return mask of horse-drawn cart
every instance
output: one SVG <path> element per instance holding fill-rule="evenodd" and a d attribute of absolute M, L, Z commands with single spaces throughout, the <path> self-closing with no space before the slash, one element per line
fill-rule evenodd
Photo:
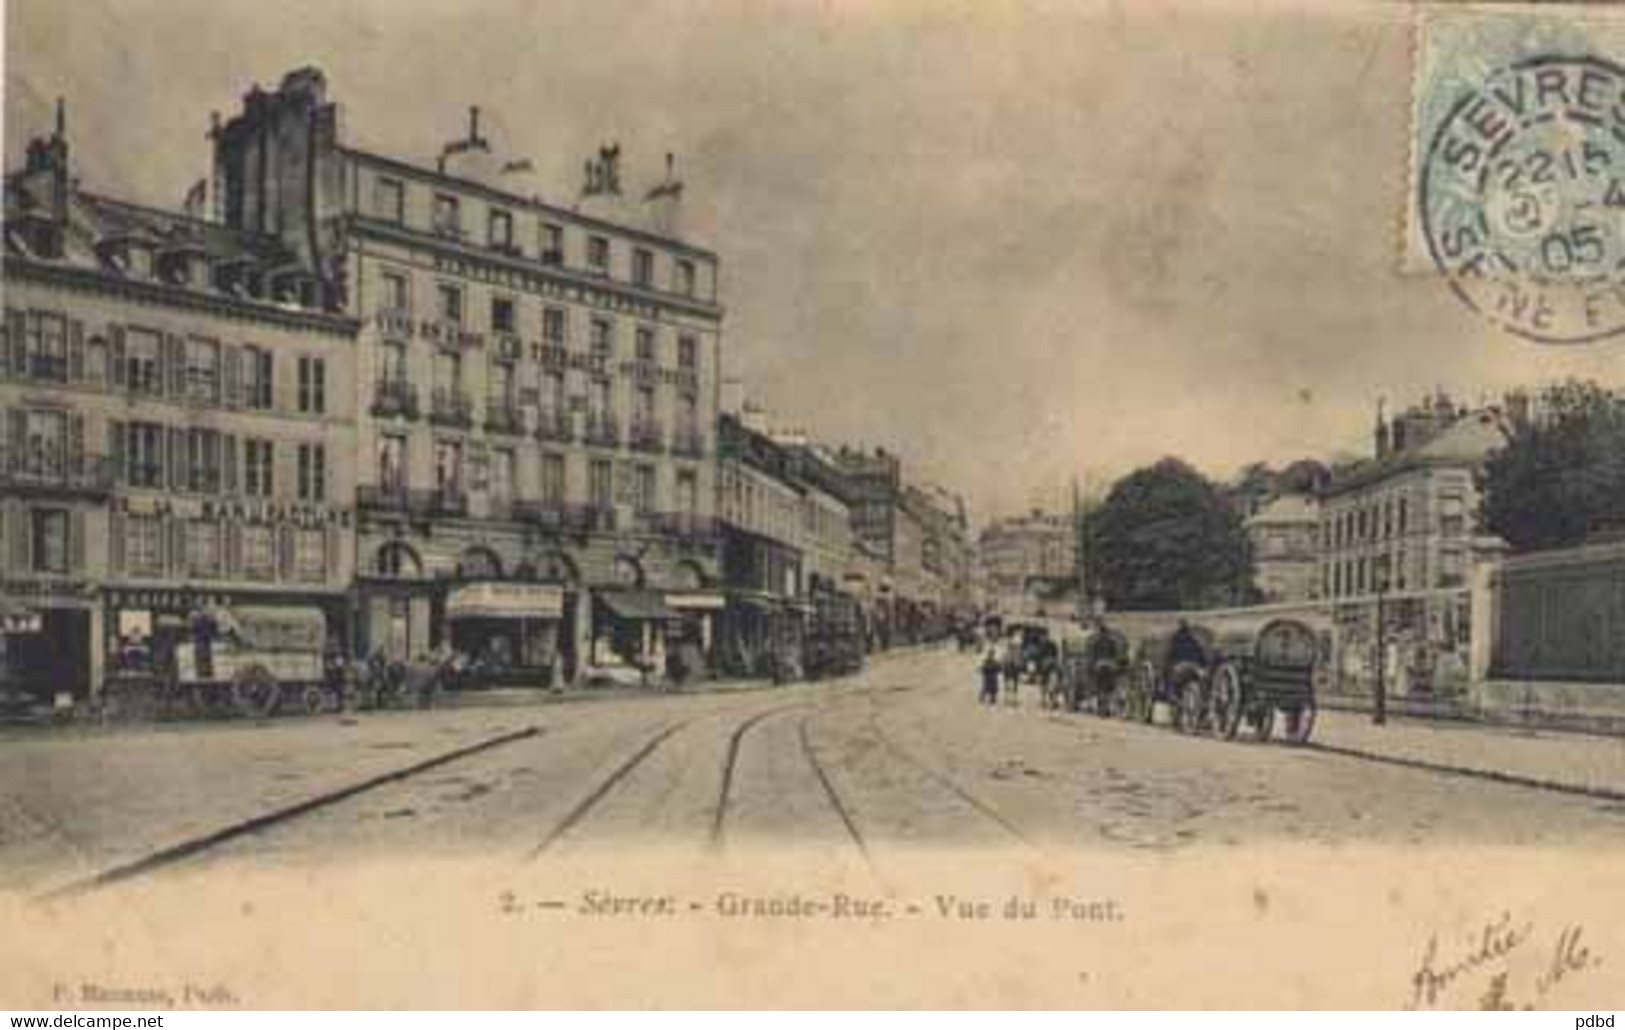
<path fill-rule="evenodd" d="M 1279 711 L 1283 739 L 1294 744 L 1307 743 L 1312 733 L 1316 714 L 1315 679 L 1319 650 L 1314 632 L 1307 624 L 1291 619 L 1275 619 L 1253 633 L 1227 634 L 1220 646 L 1221 657 L 1210 678 L 1209 724 L 1214 734 L 1232 740 L 1244 724 L 1260 742 L 1270 739 Z"/>
<path fill-rule="evenodd" d="M 1092 710 L 1099 716 L 1122 715 L 1126 707 L 1128 694 L 1125 688 L 1131 650 L 1126 636 L 1102 626 L 1096 626 L 1077 634 L 1069 634 L 1062 638 L 1059 679 L 1067 707 L 1074 711 Z"/>

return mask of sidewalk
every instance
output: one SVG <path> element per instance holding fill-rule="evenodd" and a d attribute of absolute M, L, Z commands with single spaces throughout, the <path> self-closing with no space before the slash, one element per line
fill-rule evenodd
<path fill-rule="evenodd" d="M 1625 800 L 1625 738 L 1556 731 L 1541 731 L 1469 722 L 1407 719 L 1391 716 L 1387 725 L 1373 725 L 1368 714 L 1322 708 L 1318 714 L 1312 745 L 1324 750 L 1359 757 L 1425 767 Z"/>

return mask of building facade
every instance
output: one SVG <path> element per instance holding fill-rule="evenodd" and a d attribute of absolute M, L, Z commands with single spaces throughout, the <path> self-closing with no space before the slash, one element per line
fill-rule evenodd
<path fill-rule="evenodd" d="M 1331 608 L 1339 639 L 1342 681 L 1369 685 L 1381 660 L 1389 689 L 1448 690 L 1460 686 L 1466 672 L 1472 622 L 1469 589 L 1474 566 L 1501 551 L 1497 542 L 1482 535 L 1478 475 L 1487 457 L 1506 442 L 1503 416 L 1495 409 L 1468 411 L 1440 394 L 1388 420 L 1378 418 L 1373 459 L 1335 474 L 1320 503 L 1319 592 Z"/>
<path fill-rule="evenodd" d="M 333 311 L 277 240 L 100 196 L 80 187 L 72 173 L 65 121 L 60 112 L 55 134 L 30 146 L 24 167 L 5 178 L 4 322 L 0 347 L 0 598 L 35 613 L 25 633 L 7 634 L 5 658 L 12 681 L 75 701 L 94 700 L 109 667 L 127 647 L 145 646 L 201 610 L 247 604 L 320 609 L 335 647 L 353 639 L 348 595 L 354 568 L 354 497 L 356 322 Z"/>
<path fill-rule="evenodd" d="M 1034 509 L 1023 515 L 995 520 L 978 534 L 976 552 L 978 570 L 988 603 L 1000 611 L 1019 613 L 1076 609 L 1077 539 L 1073 517 Z"/>
<path fill-rule="evenodd" d="M 1305 494 L 1285 494 L 1266 502 L 1244 522 L 1252 552 L 1254 585 L 1260 591 L 1264 603 L 1307 601 L 1318 598 L 1321 576 L 1321 528 L 1318 498 Z"/>
<path fill-rule="evenodd" d="M 319 70 L 291 72 L 274 92 L 253 89 L 215 137 L 215 193 L 221 222 L 236 229 L 274 234 L 360 327 L 357 365 L 358 545 L 362 647 L 399 656 L 447 644 L 488 659 L 490 667 L 571 678 L 587 667 L 658 669 L 670 640 L 707 652 L 720 606 L 714 439 L 722 324 L 715 254 L 685 241 L 680 230 L 682 188 L 668 159 L 665 177 L 638 197 L 623 189 L 618 146 L 604 148 L 587 166 L 587 182 L 569 204 L 540 199 L 521 163 L 498 154 L 472 110 L 467 131 L 433 162 L 415 162 L 356 149 L 340 137 L 338 112 Z"/>

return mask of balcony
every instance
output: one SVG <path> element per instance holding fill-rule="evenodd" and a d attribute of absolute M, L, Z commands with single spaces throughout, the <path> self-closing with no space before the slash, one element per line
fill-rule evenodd
<path fill-rule="evenodd" d="M 498 330 L 493 333 L 492 343 L 494 356 L 500 360 L 507 361 L 519 361 L 523 356 L 524 350 L 521 338 L 511 330 Z"/>
<path fill-rule="evenodd" d="M 588 444 L 599 446 L 614 447 L 619 445 L 620 435 L 618 421 L 612 413 L 604 412 L 588 412 L 583 437 Z"/>
<path fill-rule="evenodd" d="M 617 527 L 616 509 L 611 505 L 589 502 L 585 504 L 576 503 L 560 505 L 565 528 L 576 531 L 613 532 Z"/>
<path fill-rule="evenodd" d="M 672 442 L 671 451 L 674 456 L 689 458 L 702 458 L 705 454 L 705 442 L 704 435 L 697 426 L 681 426 L 674 431 Z"/>
<path fill-rule="evenodd" d="M 565 371 L 568 366 L 568 353 L 563 343 L 556 342 L 545 342 L 542 349 L 542 363 L 545 369 L 552 371 Z"/>
<path fill-rule="evenodd" d="M 445 484 L 431 491 L 428 500 L 428 513 L 432 515 L 465 516 L 468 512 L 468 496 L 459 484 Z"/>
<path fill-rule="evenodd" d="M 396 483 L 379 485 L 360 485 L 357 489 L 357 503 L 362 509 L 404 512 L 412 509 L 411 496 L 405 485 Z"/>
<path fill-rule="evenodd" d="M 400 417 L 408 419 L 417 419 L 420 415 L 417 391 L 415 385 L 402 378 L 386 378 L 376 382 L 374 399 L 371 409 L 373 415 L 379 417 Z"/>
<path fill-rule="evenodd" d="M 430 421 L 436 425 L 468 429 L 473 425 L 472 405 L 470 399 L 465 393 L 457 390 L 438 388 L 433 391 L 430 417 Z"/>
<path fill-rule="evenodd" d="M 374 313 L 374 322 L 381 334 L 387 337 L 401 339 L 410 339 L 413 335 L 413 319 L 409 310 L 401 309 L 382 309 Z"/>
<path fill-rule="evenodd" d="M 690 512 L 649 512 L 640 516 L 640 521 L 648 532 L 673 538 L 690 545 L 708 545 L 717 538 L 717 524 L 713 517 Z"/>
<path fill-rule="evenodd" d="M 112 461 L 104 456 L 70 453 L 59 447 L 26 446 L 22 448 L 0 448 L 0 484 L 9 492 L 62 495 L 101 496 L 110 493 L 114 485 L 115 471 Z"/>
<path fill-rule="evenodd" d="M 520 409 L 511 399 L 502 397 L 492 397 L 487 399 L 484 427 L 487 433 L 517 436 L 522 436 L 525 432 L 523 415 Z"/>
<path fill-rule="evenodd" d="M 539 257 L 540 262 L 545 265 L 558 266 L 562 266 L 564 262 L 564 256 L 562 250 L 555 248 L 551 248 L 542 251 Z"/>
<path fill-rule="evenodd" d="M 658 453 L 664 449 L 664 434 L 659 424 L 651 419 L 639 419 L 633 421 L 629 427 L 628 444 L 632 449 L 650 453 Z"/>
<path fill-rule="evenodd" d="M 457 219 L 442 217 L 437 217 L 433 222 L 431 227 L 434 235 L 444 238 L 461 242 L 466 239 L 466 231 Z"/>
<path fill-rule="evenodd" d="M 561 503 L 542 500 L 516 500 L 511 503 L 510 509 L 513 519 L 535 525 L 545 530 L 559 531 L 565 528 L 565 510 Z"/>
<path fill-rule="evenodd" d="M 466 329 L 461 322 L 446 318 L 440 318 L 424 322 L 421 328 L 423 337 L 431 342 L 447 348 L 464 349 L 483 346 L 484 338 L 482 334 Z"/>
<path fill-rule="evenodd" d="M 68 360 L 65 356 L 34 353 L 27 356 L 26 370 L 28 378 L 37 381 L 66 383 L 69 378 L 69 369 Z"/>
<path fill-rule="evenodd" d="M 541 440 L 560 443 L 573 441 L 576 436 L 570 414 L 566 411 L 554 408 L 541 410 L 538 415 L 537 438 Z"/>

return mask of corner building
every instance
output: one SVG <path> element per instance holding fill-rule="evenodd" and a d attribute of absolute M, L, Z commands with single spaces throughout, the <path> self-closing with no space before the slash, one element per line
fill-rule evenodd
<path fill-rule="evenodd" d="M 351 640 L 350 589 L 354 566 L 355 322 L 331 309 L 319 283 L 274 236 L 228 229 L 178 212 L 155 210 L 83 189 L 72 173 L 65 119 L 59 110 L 56 132 L 29 145 L 24 166 L 7 174 L 5 185 L 4 320 L 0 338 L 0 611 L 0 678 L 47 702 L 91 703 L 126 648 L 147 648 L 160 657 L 195 611 L 253 605 L 321 611 L 335 647 Z"/>
<path fill-rule="evenodd" d="M 590 667 L 656 670 L 677 643 L 711 653 L 719 592 L 714 433 L 718 402 L 721 324 L 716 255 L 685 240 L 680 231 L 683 188 L 668 157 L 664 176 L 639 195 L 623 192 L 618 144 L 590 159 L 580 194 L 567 205 L 540 199 L 527 162 L 500 158 L 471 109 L 466 131 L 432 163 L 417 163 L 357 149 L 344 141 L 320 71 L 292 71 L 275 91 L 250 90 L 239 113 L 216 131 L 214 191 L 220 219 L 230 227 L 277 236 L 360 323 L 357 369 L 357 563 L 360 648 L 407 656 L 449 643 L 524 681 L 575 676 Z"/>

